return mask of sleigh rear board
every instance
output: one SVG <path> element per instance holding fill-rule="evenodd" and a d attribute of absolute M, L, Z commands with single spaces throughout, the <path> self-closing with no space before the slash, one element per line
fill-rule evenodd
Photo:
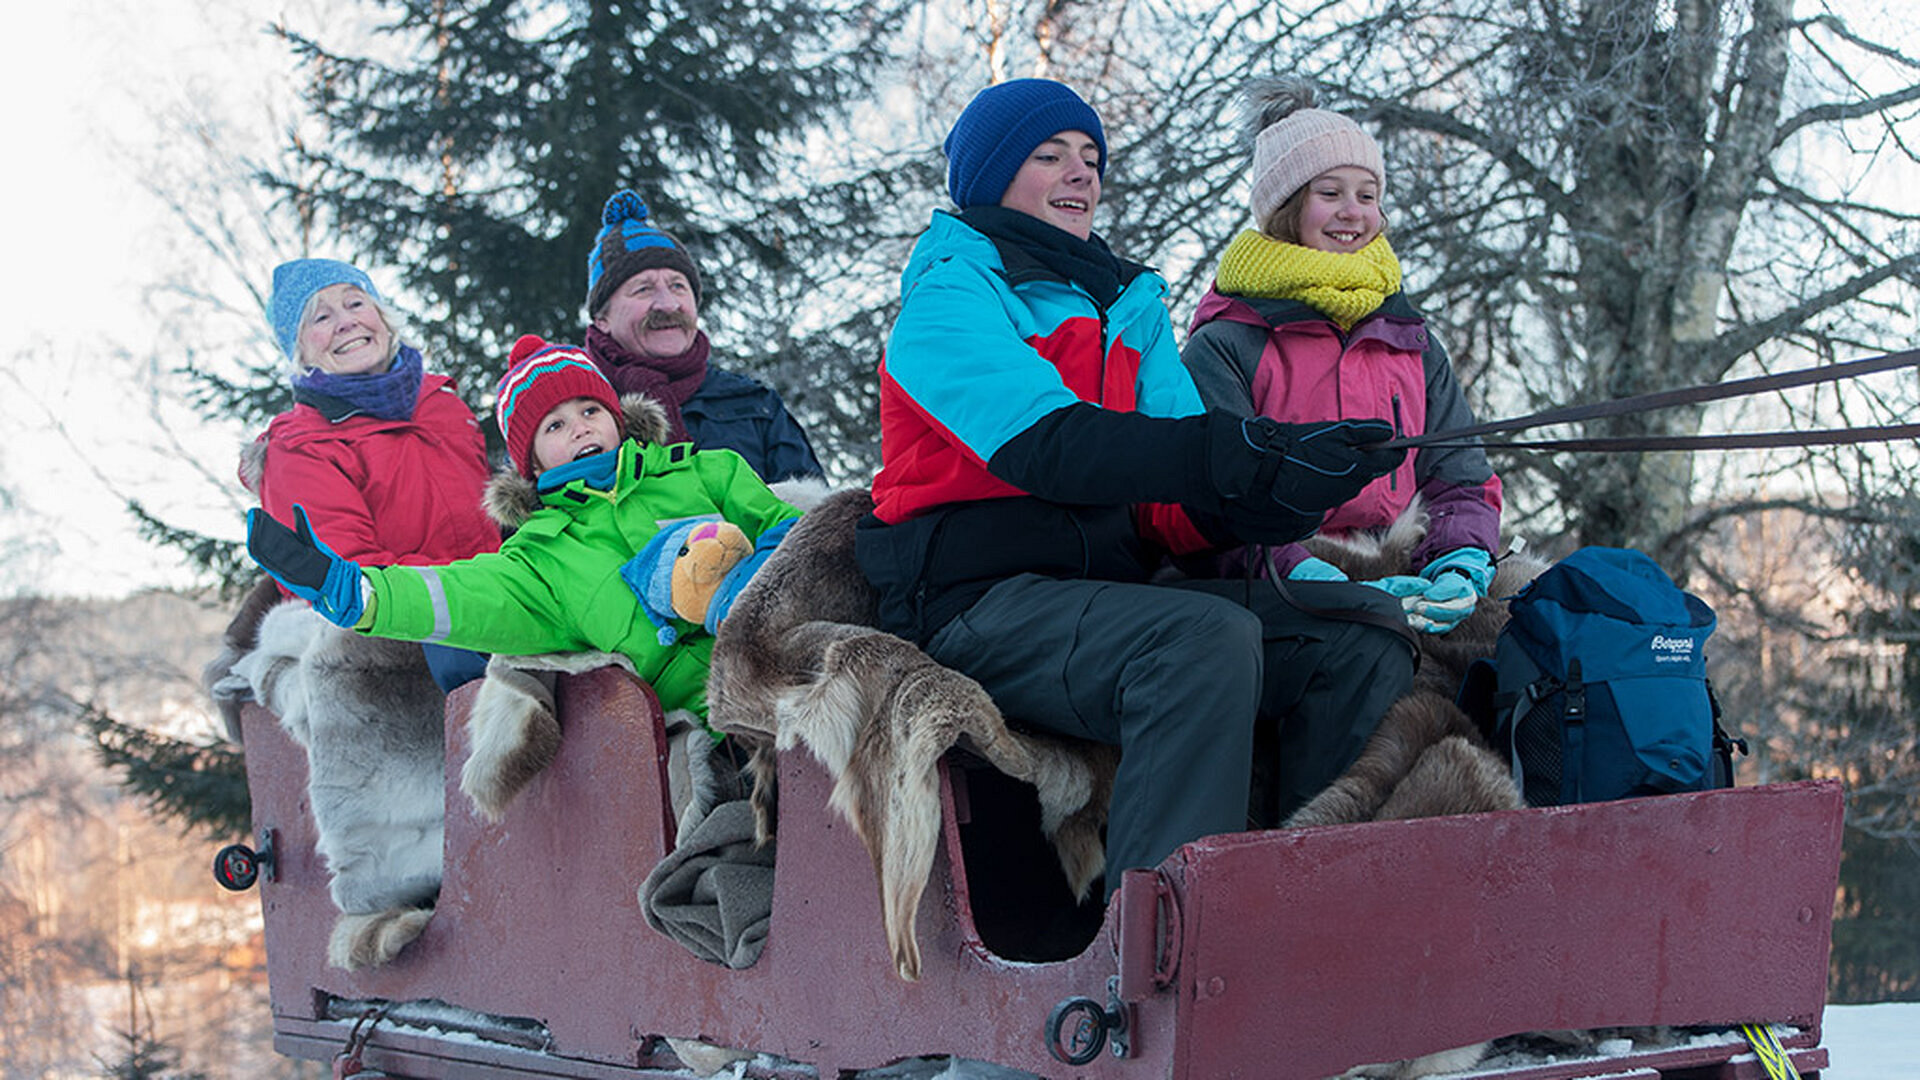
<path fill-rule="evenodd" d="M 450 700 L 445 881 L 427 931 L 386 967 L 352 974 L 325 966 L 326 939 L 334 917 L 305 802 L 304 758 L 264 710 L 248 709 L 245 734 L 256 829 L 274 836 L 275 864 L 261 882 L 277 1050 L 294 1057 L 331 1060 L 369 1004 L 396 1002 L 361 1054 L 366 1066 L 403 1077 L 648 1077 L 693 1075 L 664 1042 L 670 1036 L 758 1053 L 746 1076 L 833 1077 L 924 1055 L 954 1055 L 1057 1078 L 1316 1077 L 1520 1032 L 1639 1025 L 1778 1024 L 1804 1078 L 1827 1064 L 1819 1044 L 1841 826 L 1841 790 L 1829 782 L 1737 789 L 1585 806 L 1215 837 L 1186 846 L 1155 871 L 1130 871 L 1087 946 L 1065 960 L 1019 961 L 1002 956 L 1008 901 L 984 871 L 1004 861 L 993 837 L 1001 789 L 950 759 L 943 778 L 944 842 L 918 916 L 924 975 L 911 984 L 893 974 L 871 864 L 858 836 L 826 810 L 829 778 L 804 752 L 782 756 L 778 861 L 771 928 L 758 964 L 740 972 L 705 963 L 645 924 L 635 892 L 672 843 L 661 716 L 649 689 L 620 673 L 606 670 L 561 680 L 561 753 L 494 825 L 477 819 L 457 788 L 470 688 Z M 1500 1074 L 1534 1080 L 1593 1075 L 1754 1078 L 1766 1075 L 1736 1033 L 1662 1051 L 1532 1065 Z M 1066 1066 L 1047 1052 L 1047 1017 L 1073 998 L 1066 1035 L 1099 1036 L 1091 1062 Z M 1083 1019 L 1111 1008 L 1127 1020 L 1121 1057 Z"/>

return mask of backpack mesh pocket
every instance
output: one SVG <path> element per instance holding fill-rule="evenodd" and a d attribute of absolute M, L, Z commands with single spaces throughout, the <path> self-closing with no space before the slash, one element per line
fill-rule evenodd
<path fill-rule="evenodd" d="M 1537 701 L 1520 717 L 1510 733 L 1512 761 L 1521 780 L 1526 803 L 1531 806 L 1548 806 L 1560 804 L 1561 798 L 1563 747 L 1561 724 L 1564 694 L 1556 690 Z"/>

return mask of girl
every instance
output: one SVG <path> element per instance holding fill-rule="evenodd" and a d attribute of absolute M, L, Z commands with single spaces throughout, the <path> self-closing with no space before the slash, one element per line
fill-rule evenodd
<path fill-rule="evenodd" d="M 1401 436 L 1475 423 L 1446 354 L 1401 290 L 1401 268 L 1387 239 L 1380 201 L 1386 181 L 1381 148 L 1354 120 L 1316 107 L 1311 83 L 1292 77 L 1259 80 L 1249 89 L 1247 108 L 1253 144 L 1250 203 L 1259 231 L 1244 230 L 1230 244 L 1194 319 L 1182 356 L 1208 406 L 1291 422 L 1387 416 Z M 1421 498 L 1430 521 L 1425 539 L 1414 551 L 1410 575 L 1370 583 L 1402 598 L 1416 627 L 1443 633 L 1464 618 L 1491 584 L 1502 502 L 1501 485 L 1478 446 L 1421 450 L 1326 515 L 1320 531 L 1332 535 L 1387 527 Z M 1272 571 L 1296 580 L 1341 580 L 1341 572 L 1294 543 L 1270 549 Z"/>

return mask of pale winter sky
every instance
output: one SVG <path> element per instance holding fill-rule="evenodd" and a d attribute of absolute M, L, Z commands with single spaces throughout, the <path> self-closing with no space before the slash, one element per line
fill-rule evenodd
<path fill-rule="evenodd" d="M 116 595 L 145 586 L 186 584 L 188 577 L 171 553 L 137 539 L 122 501 L 136 496 L 166 520 L 237 540 L 245 499 L 233 477 L 234 454 L 246 435 L 237 425 L 207 422 L 180 400 L 181 381 L 169 375 L 189 343 L 215 355 L 271 355 L 246 287 L 260 287 L 276 257 L 269 239 L 251 230 L 259 265 L 219 265 L 146 184 L 159 174 L 166 189 L 182 193 L 210 164 L 170 118 L 210 115 L 226 148 L 261 157 L 273 153 L 291 113 L 292 76 L 285 52 L 262 28 L 276 16 L 332 35 L 367 23 L 363 5 L 335 0 L 66 0 L 16 5 L 8 14 L 13 47 L 0 71 L 4 134 L 13 159 L 0 188 L 0 235 L 7 257 L 0 273 L 0 323 L 9 331 L 0 355 L 0 594 L 29 586 L 69 594 Z M 1834 6 L 1871 31 L 1916 24 L 1910 16 L 1886 16 L 1911 0 L 1847 0 Z M 230 312 L 184 322 L 164 316 L 181 285 L 221 297 Z M 204 204 L 188 200 L 205 222 Z"/>
<path fill-rule="evenodd" d="M 264 276 L 268 267 L 215 268 L 176 217 L 142 185 L 157 164 L 188 174 L 202 163 L 178 133 L 152 122 L 157 113 L 212 115 L 226 137 L 252 154 L 271 153 L 287 112 L 291 83 L 284 51 L 261 29 L 264 20 L 285 13 L 308 27 L 359 11 L 355 5 L 314 0 L 69 0 L 12 5 L 9 63 L 0 66 L 1 128 L 12 159 L 0 186 L 0 322 L 8 331 L 0 363 L 0 595 L 22 588 L 106 596 L 147 586 L 185 584 L 188 578 L 169 554 L 138 539 L 120 505 L 124 496 L 139 496 L 166 518 L 238 539 L 244 499 L 232 477 L 233 456 L 245 433 L 234 425 L 209 424 L 178 400 L 179 384 L 166 374 L 180 354 L 175 339 L 241 351 L 268 347 L 244 317 L 215 326 L 170 324 L 152 310 L 167 303 L 152 290 L 172 279 L 215 292 L 244 308 L 243 275 Z M 1830 1080 L 1904 1080 L 1920 1069 L 1920 1005 L 1879 1005 L 1829 1010 L 1826 1042 L 1833 1056 Z M 1878 28 L 1897 20 L 1874 17 L 1910 0 L 1861 0 L 1843 7 L 1862 26 Z"/>
<path fill-rule="evenodd" d="M 209 118 L 228 147 L 253 155 L 271 154 L 288 115 L 293 87 L 285 50 L 264 31 L 266 21 L 284 14 L 309 28 L 340 5 L 318 0 L 70 0 L 18 5 L 8 14 L 13 47 L 0 71 L 0 98 L 8 103 L 0 128 L 14 151 L 0 203 L 0 231 L 8 257 L 0 271 L 0 317 L 11 330 L 0 357 L 0 594 L 22 588 L 112 596 L 142 587 L 188 584 L 189 576 L 172 553 L 138 539 L 123 501 L 136 497 L 165 520 L 238 539 L 245 502 L 233 469 L 245 433 L 237 425 L 209 423 L 181 400 L 182 380 L 170 376 L 187 343 L 220 354 L 259 356 L 266 345 L 243 278 L 266 275 L 272 264 L 220 267 L 150 186 L 184 194 L 209 171 L 208 161 L 179 123 L 184 117 Z M 217 294 L 237 312 L 182 324 L 175 316 L 181 287 Z M 256 230 L 246 241 L 271 250 Z"/>

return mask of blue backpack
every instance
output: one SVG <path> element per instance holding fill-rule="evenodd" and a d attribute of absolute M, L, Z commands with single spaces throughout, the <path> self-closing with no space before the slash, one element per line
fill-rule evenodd
<path fill-rule="evenodd" d="M 1497 751 L 1509 756 L 1528 805 L 1557 805 L 1731 786 L 1731 741 L 1720 727 L 1718 706 L 1705 675 L 1705 645 L 1717 622 L 1706 603 L 1679 588 L 1647 555 L 1633 550 L 1587 546 L 1548 569 L 1509 601 L 1510 619 L 1497 640 L 1494 659 L 1477 661 L 1461 690 L 1461 706 L 1479 722 Z"/>

